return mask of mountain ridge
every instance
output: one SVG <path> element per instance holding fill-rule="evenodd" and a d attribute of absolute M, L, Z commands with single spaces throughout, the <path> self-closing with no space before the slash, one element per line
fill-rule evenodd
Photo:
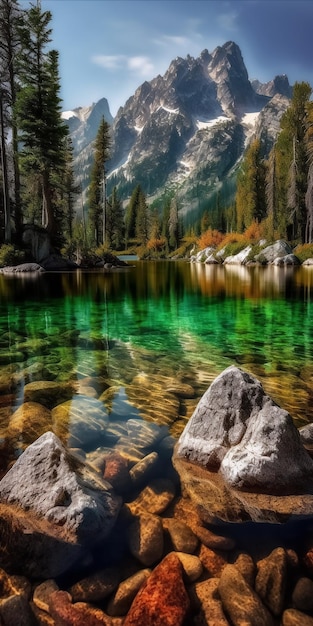
<path fill-rule="evenodd" d="M 210 54 L 206 48 L 196 59 L 188 54 L 186 58 L 178 57 L 172 60 L 164 75 L 142 83 L 111 120 L 108 102 L 104 97 L 90 109 L 90 114 L 75 108 L 74 116 L 67 119 L 74 147 L 74 156 L 81 173 L 81 178 L 87 185 L 89 168 L 92 162 L 92 143 L 98 128 L 95 123 L 103 114 L 112 127 L 112 142 L 111 157 L 107 165 L 108 192 L 116 185 L 121 199 L 126 203 L 134 187 L 139 183 L 150 201 L 162 204 L 165 194 L 176 194 L 182 213 L 186 215 L 196 210 L 201 212 L 214 204 L 217 194 L 226 202 L 234 196 L 236 171 L 247 146 L 255 135 L 263 141 L 265 157 L 269 152 L 278 133 L 280 118 L 289 105 L 292 89 L 286 75 L 277 76 L 264 85 L 256 80 L 250 81 L 240 48 L 236 43 L 230 41 L 218 47 Z"/>

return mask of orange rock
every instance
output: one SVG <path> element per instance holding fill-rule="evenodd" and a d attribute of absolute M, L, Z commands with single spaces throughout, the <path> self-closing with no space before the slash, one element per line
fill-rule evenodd
<path fill-rule="evenodd" d="M 72 604 L 70 594 L 64 591 L 56 591 L 51 594 L 50 601 L 50 614 L 53 618 L 58 626 L 111 626 L 111 620 L 101 611 L 88 606 L 87 604 L 83 603 Z"/>
<path fill-rule="evenodd" d="M 183 582 L 183 569 L 179 559 L 173 552 L 165 557 L 152 573 L 145 584 L 138 593 L 124 622 L 124 626 L 181 626 L 183 623 L 189 610 L 189 598 Z"/>
<path fill-rule="evenodd" d="M 204 568 L 209 572 L 210 576 L 215 577 L 219 577 L 224 568 L 228 562 L 227 557 L 224 553 L 220 553 L 209 548 L 207 546 L 201 545 L 199 556 L 201 562 Z"/>
<path fill-rule="evenodd" d="M 112 453 L 106 457 L 105 462 L 104 479 L 108 481 L 114 488 L 118 493 L 122 493 L 129 487 L 131 482 L 129 473 L 128 464 L 127 460 L 123 456 L 118 453 Z"/>

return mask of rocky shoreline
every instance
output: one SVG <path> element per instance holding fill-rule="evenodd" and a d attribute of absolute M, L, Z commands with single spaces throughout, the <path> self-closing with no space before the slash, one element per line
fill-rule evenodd
<path fill-rule="evenodd" d="M 214 247 L 208 247 L 200 251 L 195 254 L 191 254 L 190 262 L 195 263 L 202 263 L 208 265 L 216 265 L 220 264 L 227 265 L 243 265 L 247 266 L 256 265 L 262 266 L 267 265 L 272 265 L 277 267 L 300 266 L 298 265 L 309 266 L 313 266 L 313 259 L 309 258 L 301 263 L 300 259 L 297 257 L 296 252 L 289 243 L 283 240 L 277 240 L 275 243 L 267 245 L 265 240 L 258 243 L 259 252 L 254 252 L 251 244 L 247 246 L 237 254 L 231 255 L 227 255 L 227 247 L 217 251 Z"/>
<path fill-rule="evenodd" d="M 313 626 L 313 520 L 311 512 L 294 510 L 285 523 L 269 523 L 263 520 L 230 523 L 222 520 L 210 521 L 177 465 L 177 446 L 181 448 L 183 462 L 194 466 L 193 479 L 200 468 L 199 460 L 190 461 L 184 456 L 188 439 L 187 426 L 178 443 L 163 426 L 136 419 L 128 419 L 119 449 L 100 449 L 82 459 L 78 449 L 68 449 L 54 433 L 47 432 L 30 444 L 0 481 L 0 626 L 212 626 L 301 626 Z M 223 406 L 229 416 L 230 432 L 227 437 L 218 428 L 210 436 L 209 454 L 215 458 L 215 474 L 227 454 L 237 454 L 241 439 L 255 431 L 255 426 L 246 426 L 251 416 L 259 422 L 254 400 L 259 411 L 272 406 L 255 381 L 246 375 L 239 385 L 241 372 L 229 367 L 210 387 L 199 403 L 189 424 L 210 405 L 226 424 L 221 412 Z M 306 447 L 301 467 L 310 474 L 312 430 L 309 426 L 301 429 L 298 444 Z M 230 397 L 229 374 L 234 388 L 231 399 L 235 414 L 246 416 L 237 424 L 231 417 L 225 399 Z M 281 455 L 285 429 L 281 431 L 275 427 L 275 447 Z M 220 449 L 220 436 L 225 448 L 217 463 L 214 448 Z M 211 405 L 214 390 L 223 401 Z M 245 433 L 238 434 L 239 425 L 245 424 Z M 242 408 L 236 413 L 235 395 Z M 282 419 L 293 429 L 283 411 Z M 282 501 L 285 497 L 276 492 L 275 497 Z M 305 496 L 311 496 L 306 482 Z M 265 453 L 265 463 L 271 456 Z"/>

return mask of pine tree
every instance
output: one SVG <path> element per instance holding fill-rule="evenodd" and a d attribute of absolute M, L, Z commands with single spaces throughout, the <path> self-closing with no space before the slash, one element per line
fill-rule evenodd
<path fill-rule="evenodd" d="M 254 220 L 261 221 L 266 214 L 265 191 L 265 166 L 261 152 L 261 144 L 259 139 L 255 139 L 250 145 L 245 154 L 241 169 L 238 176 L 237 183 L 236 203 L 237 219 L 237 229 L 241 232 L 247 228 Z"/>
<path fill-rule="evenodd" d="M 62 201 L 62 206 L 61 213 L 58 217 L 59 221 L 64 224 L 64 235 L 70 242 L 73 238 L 73 227 L 75 216 L 75 201 L 77 196 L 80 192 L 80 187 L 76 184 L 73 166 L 73 147 L 70 139 L 68 136 L 67 140 L 66 163 L 61 182 L 61 190 L 60 190 Z"/>
<path fill-rule="evenodd" d="M 166 238 L 168 241 L 169 235 L 168 229 L 168 225 L 170 210 L 171 198 L 167 196 L 164 201 L 162 212 L 161 224 L 162 224 L 161 232 L 162 236 Z"/>
<path fill-rule="evenodd" d="M 21 16 L 21 11 L 16 0 L 0 0 L 0 123 L 0 128 L 2 144 L 1 152 L 4 204 L 6 228 L 5 240 L 11 240 L 11 207 L 14 217 L 16 235 L 20 234 L 22 221 L 20 195 L 20 182 L 18 158 L 18 145 L 16 121 L 13 115 L 13 109 L 15 105 L 17 88 L 16 59 L 20 46 L 17 26 Z M 9 129 L 12 139 L 11 143 L 12 147 L 11 153 L 13 174 L 13 185 L 9 190 L 8 171 L 10 164 L 10 155 L 6 149 L 7 135 Z"/>
<path fill-rule="evenodd" d="M 139 243 L 145 246 L 149 238 L 150 224 L 150 220 L 149 209 L 146 201 L 146 197 L 144 193 L 140 190 L 137 209 L 135 231 L 136 229 L 136 237 Z"/>
<path fill-rule="evenodd" d="M 117 250 L 121 250 L 124 239 L 124 214 L 121 200 L 118 196 L 117 189 L 118 188 L 114 187 L 112 193 L 111 201 L 112 207 L 113 218 L 112 239 L 112 245 L 113 249 Z"/>
<path fill-rule="evenodd" d="M 170 208 L 169 223 L 168 221 L 169 227 L 169 245 L 170 249 L 174 250 L 178 248 L 179 236 L 179 231 L 178 208 L 178 204 L 176 198 L 173 198 L 171 202 Z"/>
<path fill-rule="evenodd" d="M 276 219 L 276 168 L 275 151 L 273 148 L 270 153 L 269 158 L 267 163 L 266 174 L 266 182 L 265 191 L 267 212 L 268 224 L 268 231 L 271 238 L 274 236 L 274 231 L 277 226 Z"/>
<path fill-rule="evenodd" d="M 132 192 L 131 197 L 126 210 L 125 219 L 125 247 L 127 248 L 130 240 L 136 237 L 136 222 L 138 209 L 139 205 L 140 197 L 142 193 L 141 186 L 137 185 Z"/>
<path fill-rule="evenodd" d="M 91 172 L 90 183 L 88 190 L 88 199 L 89 209 L 88 218 L 91 234 L 91 241 L 98 246 L 101 242 L 105 245 L 106 217 L 106 172 L 105 165 L 108 160 L 111 142 L 110 133 L 110 127 L 102 115 L 102 117 L 94 143 L 94 159 Z"/>
<path fill-rule="evenodd" d="M 307 114 L 309 102 L 312 90 L 309 83 L 303 82 L 294 84 L 293 95 L 290 106 L 281 119 L 281 131 L 276 146 L 276 151 L 283 165 L 284 199 L 287 214 L 286 216 L 288 236 L 292 239 L 300 239 L 303 243 L 306 237 L 307 223 L 306 195 L 308 179 L 309 167 L 306 138 L 307 128 Z"/>
<path fill-rule="evenodd" d="M 19 133 L 19 138 L 23 147 L 21 153 L 21 163 L 24 175 L 27 179 L 27 187 L 33 177 L 40 182 L 40 191 L 42 195 L 42 225 L 55 237 L 60 229 L 56 216 L 57 195 L 60 178 L 66 164 L 66 138 L 68 134 L 67 127 L 61 118 L 61 100 L 59 96 L 58 54 L 56 50 L 46 50 L 51 40 L 51 30 L 49 26 L 52 17 L 50 11 L 41 11 L 40 2 L 30 8 L 25 14 L 19 28 L 19 32 L 21 43 L 21 51 L 18 58 L 19 82 L 19 89 L 16 100 L 15 110 Z"/>

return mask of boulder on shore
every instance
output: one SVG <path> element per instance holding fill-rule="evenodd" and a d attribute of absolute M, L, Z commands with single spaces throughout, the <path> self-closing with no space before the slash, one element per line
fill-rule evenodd
<path fill-rule="evenodd" d="M 69 569 L 77 559 L 81 558 L 91 546 L 107 537 L 114 524 L 122 502 L 113 492 L 111 486 L 81 461 L 70 455 L 57 437 L 51 432 L 47 432 L 28 447 L 0 482 L 0 531 L 7 533 L 7 541 L 0 546 L 0 565 L 13 566 L 24 573 L 38 577 L 55 577 Z"/>
<path fill-rule="evenodd" d="M 279 240 L 272 244 L 271 244 L 265 248 L 257 255 L 256 255 L 254 260 L 259 262 L 263 264 L 269 263 L 273 263 L 276 259 L 280 258 L 285 257 L 292 254 L 293 250 L 289 243 L 283 240 Z"/>
<path fill-rule="evenodd" d="M 206 512 L 206 518 L 210 520 L 217 518 L 227 521 L 285 521 L 290 517 L 313 515 L 313 462 L 301 441 L 299 433 L 287 411 L 280 408 L 264 391 L 260 382 L 248 373 L 232 365 L 216 378 L 201 399 L 180 438 L 174 453 L 173 462 L 188 493 Z"/>

